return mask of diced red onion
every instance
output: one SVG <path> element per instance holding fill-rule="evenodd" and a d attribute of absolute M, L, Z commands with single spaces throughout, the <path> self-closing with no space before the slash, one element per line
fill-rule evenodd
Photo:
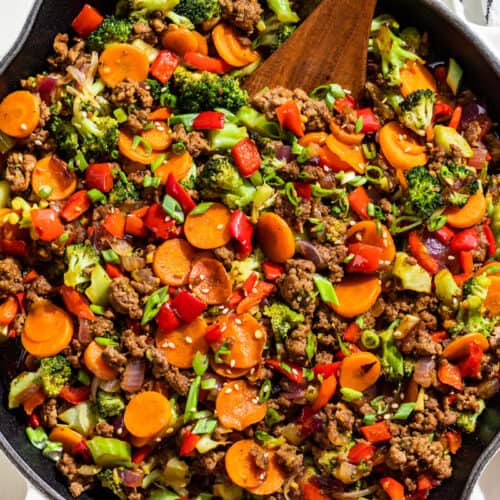
<path fill-rule="evenodd" d="M 428 251 L 430 255 L 441 262 L 441 263 L 446 264 L 448 259 L 449 251 L 448 246 L 442 243 L 437 239 L 431 236 L 425 239 L 424 244 Z"/>
<path fill-rule="evenodd" d="M 80 343 L 85 345 L 89 344 L 92 340 L 92 335 L 89 328 L 89 324 L 87 319 L 79 318 L 79 327 L 77 336 L 78 340 Z"/>
<path fill-rule="evenodd" d="M 293 155 L 291 146 L 287 145 L 282 145 L 280 146 L 279 146 L 276 152 L 276 157 L 277 159 L 286 161 L 287 163 L 293 160 L 294 159 L 294 155 Z"/>
<path fill-rule="evenodd" d="M 39 84 L 37 90 L 41 98 L 47 105 L 51 105 L 53 102 L 53 98 L 55 94 L 56 84 L 57 86 L 57 80 L 52 77 L 44 77 Z"/>
<path fill-rule="evenodd" d="M 97 391 L 99 388 L 101 380 L 97 377 L 94 376 L 92 380 L 91 385 L 90 400 L 95 401 L 96 399 Z"/>
<path fill-rule="evenodd" d="M 307 260 L 311 260 L 317 269 L 317 270 L 321 270 L 325 268 L 326 264 L 316 248 L 313 244 L 308 241 L 304 240 L 299 240 L 297 243 L 297 252 L 301 255 Z"/>
<path fill-rule="evenodd" d="M 115 434 L 121 438 L 125 437 L 128 433 L 125 427 L 123 415 L 119 415 L 114 418 L 113 423 L 114 430 Z"/>
<path fill-rule="evenodd" d="M 127 241 L 119 239 L 120 240 L 111 240 L 110 244 L 112 248 L 120 257 L 124 257 L 132 254 L 133 252 L 133 248 Z"/>
<path fill-rule="evenodd" d="M 297 383 L 287 379 L 283 379 L 281 383 L 281 387 L 283 391 L 282 395 L 289 399 L 297 399 L 302 398 L 305 396 L 307 384 L 307 381 L 303 381 L 302 383 Z"/>
<path fill-rule="evenodd" d="M 473 152 L 473 156 L 468 159 L 468 165 L 474 168 L 479 169 L 484 168 L 486 163 L 487 159 L 489 153 L 485 145 L 481 142 L 473 147 L 472 148 Z"/>
<path fill-rule="evenodd" d="M 334 499 L 357 499 L 365 496 L 370 495 L 377 489 L 377 485 L 367 488 L 355 491 L 338 493 L 334 493 L 333 496 Z"/>
<path fill-rule="evenodd" d="M 110 393 L 115 393 L 119 391 L 120 389 L 120 383 L 118 379 L 113 379 L 115 380 L 107 381 L 101 380 L 99 386 L 103 391 Z"/>
<path fill-rule="evenodd" d="M 425 388 L 430 387 L 433 383 L 435 379 L 435 370 L 436 364 L 434 359 L 430 357 L 426 357 L 418 359 L 415 365 L 414 373 L 413 377 L 416 383 L 420 385 Z"/>
<path fill-rule="evenodd" d="M 144 475 L 143 471 L 127 469 L 120 470 L 118 473 L 123 482 L 126 487 L 135 488 L 141 486 Z"/>
<path fill-rule="evenodd" d="M 320 166 L 321 164 L 321 160 L 319 156 L 313 156 L 308 159 L 308 163 L 313 166 Z"/>
<path fill-rule="evenodd" d="M 492 126 L 492 122 L 488 115 L 485 107 L 477 102 L 472 102 L 467 104 L 463 107 L 460 125 L 462 130 L 465 130 L 470 123 L 474 121 L 478 122 L 478 123 L 481 128 L 480 139 L 481 139 L 488 133 Z"/>
<path fill-rule="evenodd" d="M 500 381 L 497 377 L 480 383 L 477 388 L 478 396 L 482 399 L 490 399 L 498 393 L 500 389 Z"/>
<path fill-rule="evenodd" d="M 131 254 L 133 255 L 126 255 L 121 257 L 121 263 L 124 269 L 129 272 L 143 268 L 145 264 L 144 258 Z"/>
<path fill-rule="evenodd" d="M 140 359 L 131 359 L 128 363 L 123 374 L 121 385 L 122 390 L 126 392 L 133 393 L 138 391 L 141 387 L 144 381 L 145 367 L 144 360 Z"/>

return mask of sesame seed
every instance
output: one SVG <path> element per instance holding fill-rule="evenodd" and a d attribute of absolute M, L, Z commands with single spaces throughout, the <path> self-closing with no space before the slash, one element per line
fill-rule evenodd
<path fill-rule="evenodd" d="M 392 403 L 391 406 L 391 408 L 396 409 L 399 407 L 398 403 Z"/>
<path fill-rule="evenodd" d="M 264 480 L 266 476 L 266 475 L 264 472 L 260 474 L 259 477 L 260 480 Z"/>
<path fill-rule="evenodd" d="M 237 325 L 241 325 L 242 323 L 241 319 L 237 318 L 236 317 L 235 322 Z"/>
<path fill-rule="evenodd" d="M 391 418 L 391 414 L 385 414 L 383 418 L 386 420 L 389 420 Z"/>
<path fill-rule="evenodd" d="M 363 238 L 362 234 L 358 233 L 356 235 L 356 239 L 359 241 L 361 241 Z"/>
<path fill-rule="evenodd" d="M 253 288 L 252 288 L 251 292 L 255 294 L 256 292 L 257 294 L 257 288 L 255 287 Z"/>
<path fill-rule="evenodd" d="M 403 151 L 406 153 L 407 153 L 412 149 L 409 147 L 405 147 Z"/>
<path fill-rule="evenodd" d="M 239 390 L 239 385 L 237 384 L 234 385 L 234 390 L 237 391 Z"/>
<path fill-rule="evenodd" d="M 224 390 L 225 394 L 231 394 L 232 392 L 232 388 L 228 388 Z"/>
<path fill-rule="evenodd" d="M 208 294 L 210 290 L 211 289 L 205 288 L 199 290 L 204 294 Z"/>
<path fill-rule="evenodd" d="M 225 315 L 226 314 L 229 312 L 229 308 L 225 307 L 222 309 L 222 311 Z"/>
<path fill-rule="evenodd" d="M 452 261 L 450 260 L 455 260 L 455 256 L 451 255 L 448 256 L 448 260 Z"/>
<path fill-rule="evenodd" d="M 227 328 L 226 324 L 225 326 L 224 324 L 220 329 L 221 332 L 225 332 Z"/>
<path fill-rule="evenodd" d="M 400 399 L 403 399 L 401 400 L 405 399 L 405 394 L 404 393 L 400 393 Z"/>
<path fill-rule="evenodd" d="M 42 141 L 39 140 L 35 140 L 34 143 L 36 146 L 40 146 L 42 145 Z"/>
<path fill-rule="evenodd" d="M 218 224 L 216 227 L 217 230 L 222 230 L 224 227 L 224 225 L 222 224 Z"/>
<path fill-rule="evenodd" d="M 158 131 L 162 131 L 165 130 L 163 126 L 157 124 L 156 127 L 156 128 Z"/>
<path fill-rule="evenodd" d="M 120 435 L 124 432 L 123 431 L 120 427 L 117 431 L 117 434 Z"/>
<path fill-rule="evenodd" d="M 199 279 L 201 280 L 205 279 L 205 275 L 201 274 L 200 276 L 199 274 Z"/>
<path fill-rule="evenodd" d="M 154 440 L 159 443 L 160 441 L 161 443 L 161 438 L 159 437 L 158 437 Z"/>
<path fill-rule="evenodd" d="M 257 404 L 259 403 L 259 399 L 258 398 L 254 398 L 253 400 L 252 398 L 252 403 Z"/>
<path fill-rule="evenodd" d="M 192 344 L 193 341 L 191 337 L 190 336 L 186 336 L 185 339 L 186 343 L 191 344 Z"/>
<path fill-rule="evenodd" d="M 257 339 L 261 339 L 263 336 L 263 332 L 260 330 L 256 330 L 254 334 L 254 337 Z"/>
<path fill-rule="evenodd" d="M 254 366 L 253 369 L 252 367 L 249 373 L 251 374 L 249 375 L 251 375 L 255 374 L 256 370 Z"/>
<path fill-rule="evenodd" d="M 19 127 L 20 129 L 24 131 L 27 130 L 28 127 L 27 126 L 25 123 L 21 123 Z"/>
<path fill-rule="evenodd" d="M 169 342 L 168 344 L 168 348 L 173 349 L 175 348 L 175 344 L 173 342 Z"/>
<path fill-rule="evenodd" d="M 230 362 L 231 369 L 232 368 L 236 367 L 235 366 L 235 361 L 233 358 Z"/>

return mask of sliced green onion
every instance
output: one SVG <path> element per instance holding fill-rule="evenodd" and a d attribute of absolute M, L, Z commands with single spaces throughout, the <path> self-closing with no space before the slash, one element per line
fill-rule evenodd
<path fill-rule="evenodd" d="M 301 164 L 306 162 L 309 160 L 310 154 L 309 149 L 299 144 L 296 137 L 293 138 L 292 147 L 292 153 L 297 156 L 296 161 Z"/>
<path fill-rule="evenodd" d="M 150 130 L 154 128 L 154 123 L 155 122 L 151 121 L 147 123 L 146 123 L 143 128 L 144 131 Z"/>
<path fill-rule="evenodd" d="M 175 155 L 180 155 L 187 151 L 187 147 L 185 143 L 180 141 L 175 143 L 172 146 L 172 150 Z"/>
<path fill-rule="evenodd" d="M 98 305 L 94 304 L 90 304 L 90 306 L 89 306 L 92 312 L 93 312 L 96 314 L 101 315 L 105 314 L 106 310 L 103 306 Z"/>
<path fill-rule="evenodd" d="M 331 282 L 326 278 L 318 274 L 313 274 L 313 280 L 323 302 L 330 303 L 338 306 L 339 302 L 333 286 Z"/>
<path fill-rule="evenodd" d="M 160 185 L 161 180 L 159 177 L 155 177 L 147 175 L 146 174 L 143 180 L 143 187 L 147 188 L 149 187 L 158 188 Z"/>
<path fill-rule="evenodd" d="M 150 167 L 152 172 L 153 172 L 160 166 L 164 163 L 167 158 L 167 155 L 163 153 L 159 155 L 158 155 L 152 162 Z"/>
<path fill-rule="evenodd" d="M 196 375 L 201 376 L 205 373 L 208 368 L 209 363 L 208 358 L 207 356 L 198 351 L 197 351 L 194 357 L 192 365 Z"/>
<path fill-rule="evenodd" d="M 355 254 L 351 253 L 350 253 L 343 259 L 343 263 L 347 264 L 355 258 Z"/>
<path fill-rule="evenodd" d="M 316 87 L 310 94 L 310 97 L 314 99 L 320 100 L 324 100 L 329 110 L 332 111 L 334 106 L 335 100 L 341 98 L 345 98 L 345 92 L 339 84 L 327 84 Z"/>
<path fill-rule="evenodd" d="M 88 198 L 90 199 L 92 203 L 95 203 L 100 202 L 104 204 L 107 200 L 106 195 L 99 190 L 94 188 L 90 189 L 87 193 Z"/>
<path fill-rule="evenodd" d="M 81 151 L 78 151 L 73 159 L 73 165 L 77 168 L 82 172 L 86 170 L 88 166 L 88 163 L 83 154 Z"/>
<path fill-rule="evenodd" d="M 361 337 L 361 341 L 363 345 L 366 349 L 372 350 L 377 348 L 378 347 L 380 343 L 380 339 L 378 335 L 375 331 L 371 330 L 364 330 L 362 333 Z"/>
<path fill-rule="evenodd" d="M 282 415 L 279 412 L 272 408 L 268 408 L 266 413 L 265 420 L 265 424 L 269 427 L 270 427 L 282 421 L 283 419 Z"/>
<path fill-rule="evenodd" d="M 162 207 L 169 216 L 173 219 L 179 223 L 183 223 L 185 219 L 184 213 L 182 208 L 178 201 L 169 195 L 165 195 L 163 200 Z"/>
<path fill-rule="evenodd" d="M 108 250 L 103 250 L 101 253 L 103 258 L 105 262 L 109 263 L 120 264 L 120 258 L 118 254 L 113 250 L 111 249 L 106 249 Z"/>
<path fill-rule="evenodd" d="M 49 440 L 46 445 L 43 449 L 42 454 L 47 458 L 57 463 L 62 457 L 63 447 L 62 443 L 58 442 L 54 442 Z"/>
<path fill-rule="evenodd" d="M 192 419 L 194 420 L 198 420 L 208 418 L 213 416 L 212 412 L 211 412 L 208 410 L 201 410 L 192 414 Z"/>
<path fill-rule="evenodd" d="M 316 339 L 314 334 L 310 333 L 309 333 L 306 340 L 306 344 L 305 351 L 308 361 L 311 362 L 315 354 L 316 346 Z"/>
<path fill-rule="evenodd" d="M 184 422 L 188 422 L 192 418 L 192 414 L 196 412 L 197 408 L 198 401 L 200 388 L 201 384 L 201 376 L 196 376 L 191 384 L 187 398 L 186 403 L 184 415 Z"/>
<path fill-rule="evenodd" d="M 381 395 L 375 398 L 370 402 L 370 406 L 375 410 L 377 415 L 381 415 L 387 411 L 388 407 L 385 401 L 384 402 L 384 397 L 385 396 Z"/>
<path fill-rule="evenodd" d="M 201 389 L 206 390 L 212 390 L 216 388 L 217 388 L 217 380 L 213 378 L 209 378 L 207 379 L 203 379 L 201 383 Z"/>
<path fill-rule="evenodd" d="M 362 144 L 362 151 L 364 156 L 366 160 L 371 160 L 375 159 L 377 154 L 375 144 L 373 143 L 369 143 L 365 144 L 366 143 Z"/>
<path fill-rule="evenodd" d="M 217 420 L 215 419 L 203 419 L 197 421 L 192 431 L 190 431 L 194 434 L 210 434 L 214 431 L 217 426 Z"/>
<path fill-rule="evenodd" d="M 297 194 L 294 184 L 291 182 L 287 182 L 285 185 L 285 193 L 290 203 L 295 207 L 299 206 L 300 199 Z"/>
<path fill-rule="evenodd" d="M 59 235 L 58 241 L 61 243 L 66 243 L 69 239 L 70 236 L 68 232 L 64 232 L 60 237 Z"/>
<path fill-rule="evenodd" d="M 89 386 L 91 383 L 91 378 L 89 374 L 85 371 L 81 369 L 78 372 L 77 377 L 78 383 L 79 381 L 82 385 Z"/>
<path fill-rule="evenodd" d="M 370 183 L 379 185 L 382 189 L 387 189 L 389 186 L 389 182 L 383 170 L 379 166 L 373 165 L 368 165 L 365 170 L 365 177 Z"/>
<path fill-rule="evenodd" d="M 441 210 L 432 215 L 427 225 L 428 229 L 432 232 L 436 231 L 442 228 L 447 222 L 447 216 L 443 214 Z"/>
<path fill-rule="evenodd" d="M 363 121 L 363 116 L 359 116 L 355 124 L 355 131 L 356 133 L 360 133 L 363 128 L 363 124 L 364 120 Z"/>
<path fill-rule="evenodd" d="M 118 347 L 119 343 L 113 339 L 112 338 L 104 337 L 95 337 L 94 340 L 97 344 L 104 346 Z"/>
<path fill-rule="evenodd" d="M 366 425 L 371 425 L 375 423 L 376 421 L 376 415 L 372 413 L 364 415 L 363 419 L 363 423 Z"/>
<path fill-rule="evenodd" d="M 270 380 L 266 379 L 263 383 L 260 389 L 259 394 L 259 402 L 262 403 L 268 401 L 271 395 L 272 387 Z"/>
<path fill-rule="evenodd" d="M 230 348 L 227 340 L 226 339 L 223 343 L 217 350 L 214 354 L 214 361 L 218 364 L 223 364 L 227 358 L 231 353 L 231 349 Z"/>
<path fill-rule="evenodd" d="M 48 437 L 43 427 L 40 426 L 36 428 L 28 427 L 26 429 L 26 434 L 32 446 L 40 450 L 44 448 L 48 440 Z"/>
<path fill-rule="evenodd" d="M 118 108 L 113 111 L 114 118 L 115 117 L 119 124 L 120 123 L 124 123 L 128 120 L 128 116 L 124 109 L 122 108 Z"/>
<path fill-rule="evenodd" d="M 150 143 L 142 137 L 137 135 L 136 134 L 133 138 L 131 148 L 132 150 L 136 150 L 142 143 L 146 156 L 148 156 L 152 154 L 152 147 Z"/>
<path fill-rule="evenodd" d="M 351 402 L 362 398 L 364 394 L 360 391 L 349 388 L 344 387 L 340 389 L 340 391 L 342 395 L 342 399 L 348 402 Z"/>
<path fill-rule="evenodd" d="M 198 204 L 190 213 L 190 215 L 201 215 L 205 213 L 214 203 L 215 202 L 205 202 Z"/>
<path fill-rule="evenodd" d="M 16 143 L 14 139 L 11 137 L 0 131 L 0 152 L 1 154 L 5 154 L 14 147 Z"/>
<path fill-rule="evenodd" d="M 421 225 L 423 221 L 419 217 L 413 216 L 400 216 L 394 220 L 390 227 L 390 232 L 393 234 L 397 234 L 408 231 L 412 229 Z"/>
<path fill-rule="evenodd" d="M 40 198 L 45 198 L 49 197 L 52 193 L 53 191 L 53 187 L 48 185 L 44 185 L 42 186 L 41 186 L 38 192 L 38 194 Z"/>
<path fill-rule="evenodd" d="M 162 287 L 151 294 L 146 301 L 143 316 L 141 320 L 141 324 L 144 325 L 146 324 L 156 317 L 162 305 L 168 300 L 169 296 L 168 287 Z"/>
<path fill-rule="evenodd" d="M 400 405 L 397 411 L 392 418 L 395 420 L 404 420 L 408 419 L 408 418 L 415 408 L 416 404 L 417 403 L 411 402 L 407 402 L 409 403 L 404 403 Z"/>

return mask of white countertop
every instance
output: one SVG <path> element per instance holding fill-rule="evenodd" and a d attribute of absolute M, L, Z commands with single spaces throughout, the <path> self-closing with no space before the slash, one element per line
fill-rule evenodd
<path fill-rule="evenodd" d="M 2 14 L 0 18 L 0 58 L 9 49 L 23 25 L 32 4 L 34 0 L 10 0 L 7 5 L 2 5 Z M 31 487 L 0 451 L 0 484 L 2 484 L 0 498 L 7 500 L 42 500 L 46 498 Z M 474 492 L 471 500 L 495 500 L 499 498 L 498 487 L 498 473 L 500 469 L 500 453 L 498 453 L 483 474 Z M 461 0 L 442 0 L 457 12 L 468 17 L 468 19 L 480 20 L 481 18 L 476 7 L 480 5 L 486 4 L 486 0 L 465 0 L 465 13 Z M 500 57 L 500 28 L 496 29 L 477 25 L 472 25 L 473 29 L 479 34 L 496 54 Z M 7 3 L 7 0 L 0 0 L 0 4 Z"/>

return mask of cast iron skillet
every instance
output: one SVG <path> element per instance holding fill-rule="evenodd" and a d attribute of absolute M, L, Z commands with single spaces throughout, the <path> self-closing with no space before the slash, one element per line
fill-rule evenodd
<path fill-rule="evenodd" d="M 380 10 L 392 13 L 403 22 L 428 30 L 433 44 L 439 45 L 444 54 L 453 55 L 463 66 L 474 90 L 487 99 L 490 111 L 500 119 L 500 101 L 497 94 L 500 84 L 500 63 L 463 23 L 458 20 L 435 0 L 379 0 Z M 55 33 L 69 31 L 71 22 L 86 0 L 36 0 L 32 12 L 13 48 L 0 63 L 0 97 L 17 87 L 19 79 L 43 70 Z M 62 500 L 70 498 L 64 479 L 56 472 L 53 464 L 28 443 L 24 433 L 25 423 L 22 413 L 8 412 L 6 403 L 9 377 L 14 373 L 20 354 L 20 346 L 10 342 L 0 347 L 0 396 L 2 400 L 0 407 L 0 446 L 14 464 L 38 489 L 53 499 Z M 454 460 L 454 475 L 432 494 L 430 499 L 467 500 L 480 474 L 489 460 L 500 447 L 500 433 L 487 445 L 481 443 L 478 438 L 467 436 L 458 456 Z M 82 500 L 109 499 L 110 495 L 102 491 L 96 490 L 80 496 Z M 91 3 L 104 13 L 109 9 L 110 0 L 92 0 Z"/>

